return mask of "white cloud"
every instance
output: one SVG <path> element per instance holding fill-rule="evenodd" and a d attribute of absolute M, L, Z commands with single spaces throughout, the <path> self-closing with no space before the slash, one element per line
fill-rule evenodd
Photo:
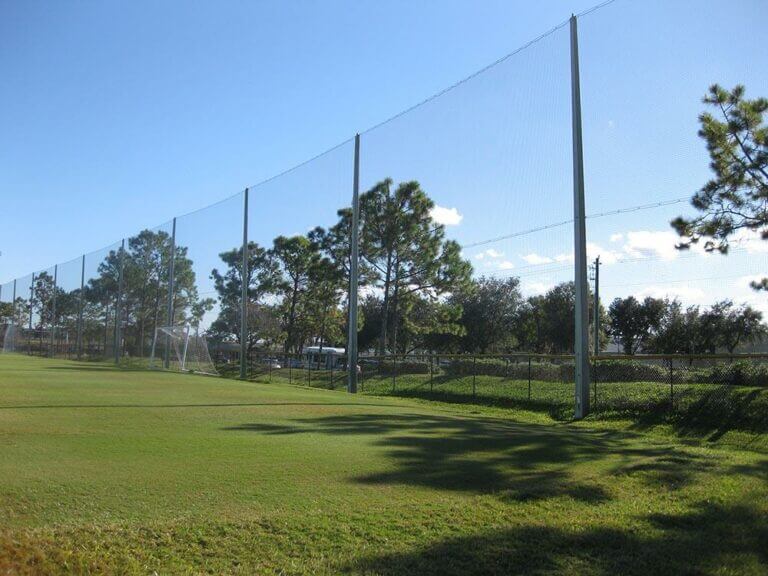
<path fill-rule="evenodd" d="M 674 246 L 681 241 L 679 237 L 676 233 L 670 231 L 631 231 L 626 233 L 626 242 L 623 247 L 625 253 L 634 258 L 641 258 L 658 257 L 664 260 L 669 261 L 678 257 L 679 252 Z"/>
<path fill-rule="evenodd" d="M 544 294 L 556 285 L 552 282 L 538 281 L 533 281 L 531 282 L 525 282 L 521 284 L 521 290 L 524 295 L 529 296 L 539 295 Z"/>
<path fill-rule="evenodd" d="M 532 253 L 527 255 L 521 256 L 522 259 L 529 264 L 534 265 L 545 264 L 553 262 L 551 258 L 544 256 L 539 255 L 535 253 Z"/>
<path fill-rule="evenodd" d="M 674 286 L 656 285 L 650 285 L 633 294 L 636 298 L 641 299 L 649 296 L 655 298 L 659 298 L 678 299 L 686 305 L 697 304 L 703 304 L 706 300 L 706 296 L 703 290 L 689 286 L 683 285 Z"/>
<path fill-rule="evenodd" d="M 621 242 L 624 238 L 624 234 L 620 233 L 615 233 L 610 236 L 610 242 L 613 243 Z"/>
<path fill-rule="evenodd" d="M 503 257 L 504 253 L 491 248 L 477 254 L 474 257 L 479 260 L 482 260 L 486 258 L 493 259 L 498 259 Z"/>
<path fill-rule="evenodd" d="M 463 215 L 455 208 L 449 208 L 436 205 L 431 209 L 430 214 L 431 218 L 437 223 L 447 226 L 456 226 L 460 224 L 463 219 Z"/>
<path fill-rule="evenodd" d="M 730 246 L 746 249 L 748 253 L 752 254 L 757 253 L 768 253 L 768 240 L 763 240 L 760 231 L 744 229 L 738 229 L 733 235 L 729 241 Z"/>
<path fill-rule="evenodd" d="M 747 304 L 762 312 L 764 316 L 768 316 L 768 298 L 765 297 L 765 292 L 760 291 L 756 291 L 750 286 L 751 282 L 758 282 L 768 276 L 768 272 L 764 274 L 758 274 L 740 277 L 734 283 L 733 290 L 729 296 L 736 304 Z"/>
<path fill-rule="evenodd" d="M 613 250 L 604 248 L 595 243 L 588 242 L 586 245 L 587 251 L 587 258 L 590 263 L 599 255 L 602 263 L 607 265 L 614 264 L 624 257 L 623 253 Z M 556 255 L 552 258 L 534 253 L 521 257 L 530 264 L 541 264 L 554 262 L 563 263 L 575 263 L 574 252 L 569 253 L 563 253 Z"/>
<path fill-rule="evenodd" d="M 514 264 L 510 261 L 506 260 L 499 263 L 498 268 L 501 270 L 509 270 L 514 268 Z"/>
<path fill-rule="evenodd" d="M 597 256 L 600 256 L 601 264 L 608 265 L 614 264 L 623 258 L 623 254 L 614 250 L 606 249 L 595 243 L 588 242 L 586 246 L 587 250 L 587 257 L 590 262 L 594 261 Z"/>

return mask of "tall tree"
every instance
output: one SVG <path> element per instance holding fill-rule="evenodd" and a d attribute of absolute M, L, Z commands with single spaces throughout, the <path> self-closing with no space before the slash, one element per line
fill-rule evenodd
<path fill-rule="evenodd" d="M 648 353 L 665 354 L 693 354 L 701 352 L 700 331 L 700 312 L 698 306 L 689 306 L 685 310 L 679 300 L 669 302 L 655 332 L 646 342 L 645 349 Z"/>
<path fill-rule="evenodd" d="M 744 86 L 738 85 L 729 91 L 716 84 L 712 86 L 702 101 L 714 109 L 715 113 L 705 112 L 701 114 L 699 136 L 705 140 L 711 161 L 710 166 L 715 175 L 692 197 L 691 204 L 701 213 L 693 218 L 679 217 L 672 221 L 672 226 L 685 239 L 677 246 L 683 250 L 703 240 L 705 250 L 727 253 L 730 237 L 741 228 L 759 233 L 763 239 L 768 239 L 768 126 L 764 125 L 763 116 L 768 108 L 768 98 L 746 99 Z M 755 289 L 768 289 L 768 278 L 752 284 Z"/>
<path fill-rule="evenodd" d="M 631 355 L 635 353 L 642 347 L 648 344 L 660 326 L 668 305 L 666 300 L 647 297 L 640 303 L 633 295 L 626 298 L 616 298 L 609 307 L 610 333 L 617 341 L 625 354 Z"/>
<path fill-rule="evenodd" d="M 394 187 L 391 179 L 385 179 L 360 196 L 361 242 L 361 255 L 370 267 L 383 294 L 383 309 L 379 347 L 379 352 L 384 354 L 385 348 L 396 349 L 396 328 L 390 335 L 390 327 L 398 325 L 398 302 L 410 294 L 419 294 L 424 297 L 435 298 L 458 289 L 471 280 L 472 266 L 461 258 L 459 244 L 444 239 L 444 227 L 433 221 L 429 213 L 434 205 L 416 181 L 404 182 Z"/>
<path fill-rule="evenodd" d="M 269 304 L 265 301 L 267 297 L 277 292 L 282 282 L 279 267 L 271 253 L 254 242 L 249 242 L 247 248 L 248 263 L 246 317 L 248 327 L 246 344 L 249 352 L 255 348 L 259 340 L 271 341 L 275 338 L 273 322 Z M 219 254 L 226 267 L 222 272 L 215 268 L 210 272 L 219 301 L 219 311 L 217 319 L 211 325 L 210 331 L 215 340 L 240 342 L 241 295 L 242 285 L 242 247 Z"/>
<path fill-rule="evenodd" d="M 306 314 L 302 318 L 301 313 L 308 308 L 304 301 L 310 286 L 315 270 L 320 264 L 320 255 L 316 246 L 306 237 L 297 235 L 292 237 L 279 236 L 275 238 L 271 252 L 277 263 L 283 276 L 283 281 L 278 284 L 283 297 L 283 307 L 284 329 L 286 333 L 284 348 L 286 353 L 292 349 L 298 353 L 304 343 L 297 325 L 306 321 Z"/>
<path fill-rule="evenodd" d="M 520 282 L 518 278 L 512 277 L 502 279 L 481 277 L 471 283 L 469 287 L 451 296 L 448 301 L 461 307 L 461 322 L 466 333 L 460 339 L 460 347 L 463 352 L 506 352 L 518 347 L 516 328 L 521 319 L 525 302 L 520 291 Z"/>
<path fill-rule="evenodd" d="M 762 322 L 762 313 L 747 305 L 736 307 L 731 300 L 724 300 L 714 304 L 710 312 L 716 331 L 716 344 L 732 354 L 741 344 L 751 344 L 766 334 L 766 330 Z"/>

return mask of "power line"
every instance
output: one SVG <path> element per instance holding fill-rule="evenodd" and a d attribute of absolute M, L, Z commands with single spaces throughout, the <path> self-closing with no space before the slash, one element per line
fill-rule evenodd
<path fill-rule="evenodd" d="M 552 223 L 529 229 L 487 239 L 468 244 L 462 245 L 461 248 L 469 248 L 481 246 L 538 232 L 544 231 L 573 223 L 573 219 L 568 219 L 563 221 Z M 586 215 L 585 219 L 592 219 L 615 215 L 635 212 L 677 204 L 688 201 L 688 197 L 671 199 L 652 203 L 622 208 L 604 212 L 594 213 Z"/>

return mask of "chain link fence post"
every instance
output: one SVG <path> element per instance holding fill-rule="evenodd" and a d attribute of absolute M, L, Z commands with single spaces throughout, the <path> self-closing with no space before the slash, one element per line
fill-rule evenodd
<path fill-rule="evenodd" d="M 670 410 L 674 412 L 674 369 L 673 365 L 674 361 L 674 358 L 670 357 L 669 370 L 670 395 Z"/>
<path fill-rule="evenodd" d="M 531 386 L 532 372 L 531 374 L 532 366 L 532 360 L 530 355 L 528 355 L 528 375 L 527 373 L 528 379 L 528 401 L 532 400 L 531 399 Z"/>
<path fill-rule="evenodd" d="M 434 358 L 431 354 L 428 356 L 429 360 L 429 377 L 430 395 L 433 391 L 433 376 L 434 378 L 433 371 L 433 362 Z"/>
<path fill-rule="evenodd" d="M 476 397 L 476 362 L 477 358 L 476 355 L 473 355 L 472 374 L 472 396 L 474 400 Z"/>

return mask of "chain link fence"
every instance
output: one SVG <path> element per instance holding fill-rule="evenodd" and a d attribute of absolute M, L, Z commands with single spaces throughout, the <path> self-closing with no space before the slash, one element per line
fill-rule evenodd
<path fill-rule="evenodd" d="M 755 432 L 768 431 L 768 354 L 744 354 L 740 355 L 655 355 L 633 356 L 605 355 L 591 358 L 592 380 L 591 392 L 594 417 L 604 419 L 652 419 L 663 420 L 685 415 L 712 423 L 737 420 L 739 425 Z M 567 420 L 572 417 L 574 366 L 572 355 L 513 354 L 501 355 L 460 355 L 423 353 L 402 355 L 363 355 L 358 359 L 358 390 L 365 394 L 410 397 L 441 401 L 512 408 L 547 413 L 556 419 Z M 249 378 L 256 381 L 288 384 L 346 391 L 348 379 L 346 355 L 316 351 L 303 354 L 274 353 L 259 351 L 249 355 Z"/>

